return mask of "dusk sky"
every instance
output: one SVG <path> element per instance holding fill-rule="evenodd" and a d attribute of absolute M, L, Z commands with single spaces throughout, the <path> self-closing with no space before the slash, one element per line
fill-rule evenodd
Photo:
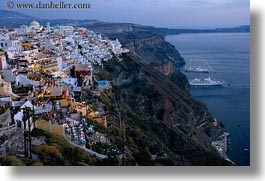
<path fill-rule="evenodd" d="M 41 9 L 30 10 L 12 9 L 12 10 L 21 12 L 33 16 L 41 18 L 54 18 L 83 19 L 94 19 L 109 22 L 125 22 L 162 27 L 187 28 L 204 28 L 227 27 L 250 24 L 250 6 L 249 0 L 64 0 L 65 3 L 76 3 L 78 2 L 91 4 L 91 9 L 79 10 L 39 10 Z M 16 2 L 23 3 L 28 2 L 34 2 L 38 4 L 39 0 L 13 0 Z M 43 3 L 52 1 L 54 2 L 58 2 L 61 0 L 40 0 Z M 8 10 L 5 3 L 1 3 L 0 8 L 3 9 Z"/>

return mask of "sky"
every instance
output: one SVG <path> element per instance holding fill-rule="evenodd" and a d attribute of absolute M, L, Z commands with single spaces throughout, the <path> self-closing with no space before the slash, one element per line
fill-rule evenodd
<path fill-rule="evenodd" d="M 65 3 L 88 3 L 91 5 L 91 9 L 65 10 L 57 10 L 25 9 L 19 9 L 13 8 L 12 10 L 40 18 L 49 18 L 56 19 L 60 18 L 75 19 L 94 19 L 107 22 L 124 22 L 161 27 L 178 28 L 208 28 L 227 27 L 231 27 L 250 24 L 250 5 L 249 0 L 64 0 Z M 59 2 L 63 0 L 15 0 L 13 2 L 25 3 L 32 2 L 37 3 L 40 1 L 43 3 L 51 2 Z M 11 10 L 6 7 L 6 3 L 1 3 L 0 9 Z M 3 0 L 7 2 L 10 0 Z"/>

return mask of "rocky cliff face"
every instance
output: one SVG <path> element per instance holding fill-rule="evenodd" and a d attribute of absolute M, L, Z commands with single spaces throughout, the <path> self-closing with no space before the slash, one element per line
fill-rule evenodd
<path fill-rule="evenodd" d="M 185 64 L 185 63 L 184 59 L 180 56 L 179 52 L 175 49 L 175 47 L 168 43 L 163 36 L 155 36 L 151 37 L 137 40 L 126 45 L 135 55 L 136 56 L 140 57 L 141 61 L 146 64 L 156 67 L 163 70 L 167 68 L 170 68 L 170 70 L 164 72 L 169 73 L 167 72 L 171 70 L 175 70 L 176 69 L 171 69 L 171 67 L 167 67 L 172 65 L 176 67 L 176 66 L 180 66 Z M 165 65 L 166 67 L 163 66 Z"/>
<path fill-rule="evenodd" d="M 105 64 L 104 71 L 98 75 L 100 79 L 112 80 L 115 84 L 113 86 L 113 90 L 104 94 L 103 102 L 108 105 L 105 109 L 109 111 L 113 111 L 116 116 L 110 116 L 109 119 L 112 126 L 116 124 L 116 127 L 120 127 L 120 132 L 125 136 L 125 142 L 126 164 L 153 165 L 229 165 L 229 163 L 219 157 L 210 145 L 211 141 L 222 133 L 222 128 L 219 122 L 214 119 L 208 111 L 205 105 L 192 99 L 189 93 L 189 88 L 186 77 L 182 73 L 175 71 L 167 75 L 161 73 L 144 61 L 134 52 L 130 55 L 123 56 L 124 61 L 120 62 L 114 60 Z M 122 140 L 116 138 L 111 141 L 119 145 Z M 120 115 L 122 125 L 119 124 L 118 115 Z"/>
<path fill-rule="evenodd" d="M 113 39 L 118 38 L 124 46 L 130 49 L 130 54 L 123 57 L 124 61 L 120 62 L 114 60 L 110 62 L 106 63 L 104 70 L 99 76 L 100 79 L 111 79 L 115 84 L 112 92 L 106 92 L 102 98 L 103 102 L 107 105 L 105 109 L 114 112 L 115 116 L 109 116 L 110 124 L 120 128 L 120 133 L 125 136 L 125 149 L 127 164 L 152 165 L 228 165 L 230 164 L 218 156 L 216 152 L 210 145 L 211 141 L 218 136 L 223 133 L 221 123 L 213 118 L 205 105 L 193 99 L 190 94 L 188 81 L 186 76 L 176 70 L 176 67 L 186 63 L 174 46 L 165 41 L 164 37 L 159 35 L 155 35 L 150 32 L 142 31 L 139 32 L 131 29 L 119 29 L 123 32 L 111 31 L 107 31 L 100 28 L 96 30 L 104 34 Z M 116 142 L 117 145 L 124 141 L 116 137 L 112 142 Z M 116 119 L 120 116 L 120 120 Z"/>
<path fill-rule="evenodd" d="M 203 104 L 194 100 L 190 95 L 188 82 L 186 76 L 176 70 L 168 75 L 164 75 L 159 71 L 151 67 L 143 61 L 134 57 L 126 57 L 126 64 L 128 60 L 132 61 L 136 61 L 139 67 L 134 70 L 134 72 L 128 71 L 123 71 L 118 75 L 121 88 L 127 89 L 128 95 L 124 94 L 122 98 L 126 103 L 130 103 L 130 107 L 137 113 L 140 114 L 141 112 L 148 113 L 153 117 L 171 127 L 176 127 L 187 135 L 192 137 L 196 140 L 206 145 L 209 145 L 213 138 L 219 135 L 222 130 L 220 124 L 216 122 L 208 111 L 206 106 Z M 141 105 L 142 102 L 145 105 Z"/>

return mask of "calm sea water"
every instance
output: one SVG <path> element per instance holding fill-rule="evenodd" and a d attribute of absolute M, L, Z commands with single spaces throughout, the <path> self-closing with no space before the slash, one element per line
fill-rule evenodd
<path fill-rule="evenodd" d="M 174 45 L 187 62 L 191 59 L 194 61 L 199 60 L 207 60 L 214 72 L 210 76 L 217 80 L 222 80 L 226 82 L 225 87 L 213 88 L 195 88 L 191 90 L 192 95 L 194 98 L 203 102 L 207 105 L 210 112 L 216 117 L 221 120 L 225 126 L 225 130 L 231 134 L 230 141 L 231 142 L 230 147 L 229 158 L 238 165 L 246 166 L 250 164 L 250 33 L 216 33 L 214 34 L 186 34 L 167 36 L 166 40 Z M 194 77 L 209 76 L 206 74 L 186 74 L 189 78 Z"/>

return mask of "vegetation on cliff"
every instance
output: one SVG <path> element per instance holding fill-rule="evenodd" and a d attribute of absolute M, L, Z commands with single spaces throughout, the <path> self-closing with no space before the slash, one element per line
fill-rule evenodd
<path fill-rule="evenodd" d="M 94 166 L 115 165 L 119 165 L 119 161 L 118 163 L 117 160 L 113 159 L 100 160 L 95 157 L 90 155 L 86 152 L 80 148 L 71 146 L 68 141 L 61 136 L 54 134 L 38 129 L 33 129 L 32 136 L 37 138 L 40 137 L 45 137 L 46 144 L 35 146 L 33 148 L 33 159 L 26 159 L 13 156 L 4 157 L 0 158 L 0 164 L 7 166 Z"/>
<path fill-rule="evenodd" d="M 179 72 L 175 71 L 166 76 L 143 62 L 138 58 L 133 55 L 124 55 L 122 63 L 115 60 L 107 62 L 101 72 L 97 75 L 99 79 L 106 80 L 110 80 L 114 82 L 112 90 L 106 91 L 101 95 L 100 100 L 106 105 L 104 110 L 108 111 L 109 129 L 114 129 L 116 134 L 112 133 L 108 135 L 110 139 L 120 150 L 124 150 L 124 164 L 127 165 L 230 165 L 230 163 L 220 158 L 217 152 L 210 146 L 210 142 L 217 136 L 222 133 L 222 128 L 220 124 L 216 122 L 207 110 L 205 105 L 192 99 L 189 93 L 189 87 L 185 76 Z"/>
<path fill-rule="evenodd" d="M 216 137 L 220 136 L 223 132 L 221 123 L 210 114 L 204 104 L 193 99 L 190 95 L 188 82 L 186 77 L 182 73 L 175 70 L 175 67 L 185 64 L 184 60 L 173 46 L 166 42 L 164 37 L 163 30 L 152 27 L 139 26 L 130 24 L 112 24 L 90 21 L 75 21 L 70 21 L 75 25 L 88 27 L 113 39 L 118 38 L 124 46 L 130 49 L 130 54 L 122 55 L 123 62 L 114 58 L 111 61 L 104 63 L 104 67 L 96 76 L 98 80 L 107 80 L 112 82 L 112 89 L 102 92 L 99 99 L 105 105 L 104 110 L 107 114 L 108 128 L 99 128 L 101 133 L 105 134 L 113 145 L 122 152 L 122 158 L 114 158 L 110 157 L 106 160 L 100 160 L 90 155 L 83 150 L 72 146 L 62 137 L 41 130 L 35 129 L 32 133 L 34 137 L 44 137 L 47 144 L 35 146 L 33 149 L 33 160 L 22 159 L 15 157 L 0 158 L 1 165 L 63 166 L 112 165 L 199 165 L 232 165 L 220 157 L 217 152 L 210 144 Z M 56 20 L 52 23 L 61 22 L 58 24 L 69 23 L 67 20 Z M 16 12 L 15 16 L 20 16 Z M 27 17 L 28 22 L 31 17 Z"/>

